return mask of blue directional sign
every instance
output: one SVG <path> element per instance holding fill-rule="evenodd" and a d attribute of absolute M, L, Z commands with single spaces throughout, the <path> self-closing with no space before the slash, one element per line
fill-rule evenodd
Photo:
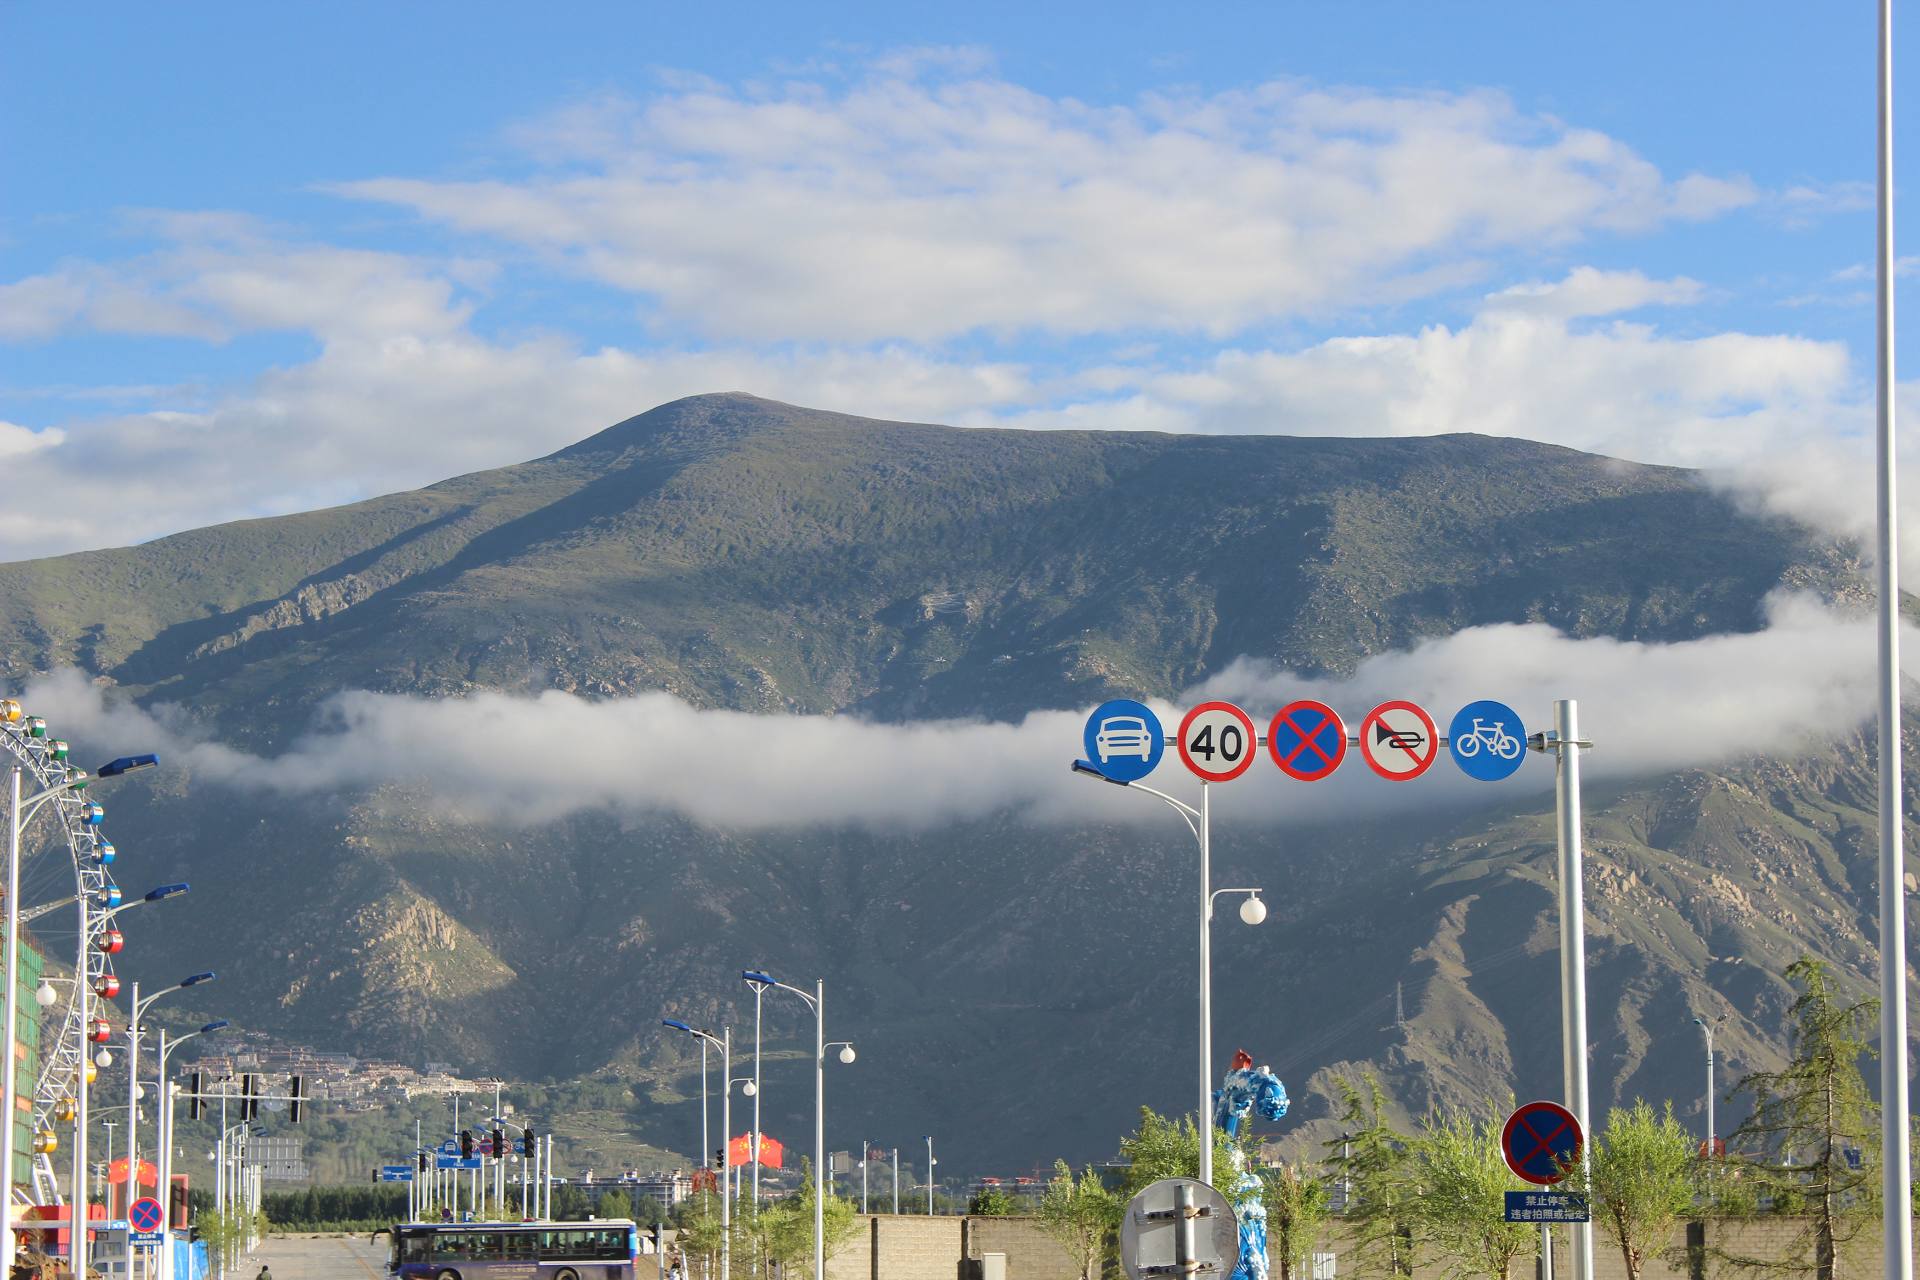
<path fill-rule="evenodd" d="M 1499 781 L 1511 776 L 1520 766 L 1526 753 L 1526 734 L 1519 715 L 1505 704 L 1491 700 L 1479 700 L 1464 706 L 1454 717 L 1448 730 L 1449 750 L 1459 768 L 1469 776 L 1482 781 Z"/>
<path fill-rule="evenodd" d="M 380 1168 L 379 1175 L 379 1180 L 383 1182 L 409 1182 L 413 1180 L 414 1167 L 407 1165 L 385 1165 Z"/>
<path fill-rule="evenodd" d="M 1086 760 L 1102 775 L 1119 782 L 1137 781 L 1151 773 L 1159 763 L 1165 751 L 1165 731 L 1156 714 L 1142 703 L 1126 699 L 1114 699 L 1101 705 L 1088 717 L 1083 736 Z"/>
<path fill-rule="evenodd" d="M 441 1170 L 460 1169 L 478 1169 L 482 1167 L 482 1158 L 478 1156 L 467 1158 L 457 1156 L 436 1155 L 436 1167 Z"/>
<path fill-rule="evenodd" d="M 460 1143 L 454 1139 L 447 1139 L 441 1143 L 437 1149 L 438 1154 L 456 1156 L 460 1154 Z"/>

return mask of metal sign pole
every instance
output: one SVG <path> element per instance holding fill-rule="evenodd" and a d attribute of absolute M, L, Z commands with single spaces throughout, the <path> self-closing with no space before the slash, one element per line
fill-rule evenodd
<path fill-rule="evenodd" d="M 1588 1083 L 1583 878 L 1579 752 L 1587 745 L 1579 739 L 1576 701 L 1569 699 L 1555 701 L 1556 799 L 1558 826 L 1558 869 L 1560 885 L 1560 958 L 1563 1011 L 1563 1076 L 1565 1103 L 1584 1129 L 1591 1132 Z M 1591 1224 L 1573 1224 L 1570 1235 L 1573 1280 L 1593 1280 Z M 1581 1161 L 1587 1162 L 1583 1146 Z"/>
<path fill-rule="evenodd" d="M 1203 779 L 1201 783 L 1200 826 L 1199 836 L 1200 858 L 1199 1088 L 1196 1127 L 1198 1143 L 1198 1180 L 1212 1186 L 1212 1161 L 1211 1122 L 1212 1102 L 1210 953 L 1211 886 L 1210 881 L 1210 785 Z"/>
<path fill-rule="evenodd" d="M 1892 3 L 1882 0 L 1879 6 L 1877 218 L 1877 461 L 1878 604 L 1879 940 L 1880 945 L 1883 1203 L 1883 1276 L 1890 1280 L 1911 1280 L 1909 1105 L 1902 789 L 1898 582 L 1895 487 L 1894 326 L 1892 51 Z"/>

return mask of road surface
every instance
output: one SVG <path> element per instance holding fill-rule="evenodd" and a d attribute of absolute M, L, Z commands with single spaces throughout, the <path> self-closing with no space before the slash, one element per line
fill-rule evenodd
<path fill-rule="evenodd" d="M 383 1280 L 386 1275 L 387 1242 L 384 1236 L 376 1243 L 369 1243 L 365 1235 L 350 1237 L 303 1238 L 299 1237 L 268 1237 L 250 1261 L 243 1256 L 239 1267 L 229 1273 L 229 1280 L 252 1280 L 263 1263 L 269 1266 L 274 1280 Z"/>

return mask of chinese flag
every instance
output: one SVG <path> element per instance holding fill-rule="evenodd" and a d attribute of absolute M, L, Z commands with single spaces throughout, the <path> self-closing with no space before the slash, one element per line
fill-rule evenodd
<path fill-rule="evenodd" d="M 107 1180 L 111 1185 L 120 1185 L 127 1182 L 129 1174 L 129 1162 L 125 1157 L 113 1161 L 108 1167 Z M 157 1186 L 157 1166 L 143 1160 L 139 1163 L 138 1175 L 139 1185 L 149 1187 Z"/>
<path fill-rule="evenodd" d="M 743 1166 L 751 1163 L 751 1134 L 743 1134 L 729 1141 L 727 1157 L 729 1167 Z M 782 1168 L 784 1151 L 783 1143 L 763 1132 L 761 1136 L 761 1165 L 771 1168 Z"/>

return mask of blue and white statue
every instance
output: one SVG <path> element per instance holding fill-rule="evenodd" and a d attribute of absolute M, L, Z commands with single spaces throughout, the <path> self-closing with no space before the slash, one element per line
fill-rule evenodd
<path fill-rule="evenodd" d="M 1231 1138 L 1237 1137 L 1242 1119 L 1251 1113 L 1266 1121 L 1276 1121 L 1285 1116 L 1290 1102 L 1283 1084 L 1266 1066 L 1255 1070 L 1251 1056 L 1243 1050 L 1237 1050 L 1221 1089 L 1216 1092 L 1213 1122 Z M 1259 1177 L 1251 1171 L 1245 1151 L 1236 1143 L 1231 1150 L 1232 1177 L 1224 1186 L 1235 1209 L 1239 1236 L 1239 1260 L 1231 1280 L 1268 1280 L 1266 1212 Z"/>

